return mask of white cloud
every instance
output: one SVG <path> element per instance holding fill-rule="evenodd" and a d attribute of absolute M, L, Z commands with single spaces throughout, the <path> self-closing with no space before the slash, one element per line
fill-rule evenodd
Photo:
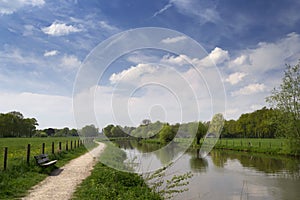
<path fill-rule="evenodd" d="M 238 83 L 243 80 L 243 78 L 248 74 L 241 72 L 238 72 L 234 73 L 229 75 L 229 77 L 224 81 L 231 83 L 229 84 L 234 85 Z"/>
<path fill-rule="evenodd" d="M 156 67 L 149 64 L 139 64 L 135 66 L 131 66 L 130 68 L 119 73 L 113 73 L 109 79 L 113 84 L 116 83 L 118 83 L 120 81 L 127 82 L 131 82 L 131 81 L 135 82 L 137 78 L 138 79 L 140 78 L 144 75 L 147 74 L 151 74 L 155 72 L 156 72 L 157 68 Z"/>
<path fill-rule="evenodd" d="M 177 36 L 179 37 L 174 37 L 170 38 L 170 37 L 164 39 L 160 42 L 167 44 L 176 43 L 180 41 L 182 41 L 188 39 L 184 36 Z"/>
<path fill-rule="evenodd" d="M 7 0 L 3 0 L 1 1 L 0 2 L 0 15 L 6 15 L 11 14 L 22 8 L 26 6 L 39 7 L 43 6 L 45 3 L 45 1 L 43 0 L 11 0 L 13 1 Z"/>
<path fill-rule="evenodd" d="M 251 84 L 240 89 L 240 90 L 233 92 L 232 91 L 232 96 L 247 95 L 249 95 L 265 91 L 266 87 L 264 84 L 260 84 L 256 83 L 257 84 Z"/>
<path fill-rule="evenodd" d="M 83 31 L 83 30 L 79 28 L 72 25 L 67 25 L 64 23 L 55 22 L 50 25 L 50 26 L 42 28 L 42 31 L 46 34 L 56 36 L 60 36 L 67 35 L 71 33 L 74 33 Z"/>
<path fill-rule="evenodd" d="M 64 55 L 61 60 L 60 67 L 63 69 L 71 70 L 79 68 L 81 64 L 81 62 L 76 56 L 72 55 Z"/>
<path fill-rule="evenodd" d="M 109 31 L 118 31 L 119 29 L 115 26 L 109 24 L 108 22 L 104 21 L 100 21 L 99 23 L 101 28 L 105 29 Z"/>
<path fill-rule="evenodd" d="M 58 54 L 59 52 L 56 50 L 53 50 L 49 51 L 45 51 L 44 55 L 45 57 L 54 56 Z"/>

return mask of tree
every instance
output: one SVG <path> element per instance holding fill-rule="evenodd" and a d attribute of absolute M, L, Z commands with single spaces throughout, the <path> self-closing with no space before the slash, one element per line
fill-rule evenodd
<path fill-rule="evenodd" d="M 278 117 L 280 130 L 283 130 L 283 134 L 290 139 L 289 151 L 296 155 L 300 155 L 300 61 L 294 66 L 286 65 L 286 68 L 282 82 L 278 88 L 274 88 L 271 96 L 267 97 L 266 101 L 273 107 L 280 111 Z"/>
<path fill-rule="evenodd" d="M 148 125 L 152 122 L 151 121 L 150 119 L 145 119 L 143 120 L 142 121 L 142 125 Z"/>
<path fill-rule="evenodd" d="M 286 130 L 286 136 L 289 137 L 296 138 L 300 139 L 300 61 L 294 66 L 286 65 L 286 68 L 282 82 L 278 88 L 274 88 L 271 96 L 267 97 L 266 100 L 273 108 L 280 110 L 283 115 L 280 116 L 281 121 L 281 125 L 285 125 Z"/>
<path fill-rule="evenodd" d="M 87 125 L 80 130 L 79 133 L 80 131 L 80 136 L 87 137 L 91 137 L 98 136 L 99 133 L 98 128 L 96 128 L 92 123 L 91 125 Z"/>
<path fill-rule="evenodd" d="M 200 139 L 204 137 L 206 133 L 208 128 L 207 127 L 204 123 L 200 122 L 198 124 L 198 129 L 196 135 L 196 143 L 199 144 L 200 144 Z"/>
<path fill-rule="evenodd" d="M 173 129 L 172 128 L 169 124 L 165 124 L 161 130 L 160 130 L 159 134 L 160 142 L 164 144 L 168 143 L 172 141 L 176 134 L 176 131 Z"/>

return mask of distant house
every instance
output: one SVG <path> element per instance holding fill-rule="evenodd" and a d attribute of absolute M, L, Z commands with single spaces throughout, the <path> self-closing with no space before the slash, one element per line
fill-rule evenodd
<path fill-rule="evenodd" d="M 215 133 L 208 133 L 206 136 L 206 138 L 216 138 L 217 137 Z"/>

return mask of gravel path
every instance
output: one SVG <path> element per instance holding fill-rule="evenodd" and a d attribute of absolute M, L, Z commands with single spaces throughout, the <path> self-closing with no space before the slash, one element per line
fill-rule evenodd
<path fill-rule="evenodd" d="M 29 191 L 29 195 L 21 199 L 28 200 L 47 200 L 47 199 L 51 200 L 55 199 L 56 200 L 66 200 L 71 198 L 77 186 L 86 178 L 91 174 L 91 171 L 96 163 L 96 159 L 101 153 L 105 149 L 105 144 L 101 143 L 98 143 L 99 145 L 91 151 L 77 158 L 72 160 L 67 164 L 60 168 L 55 170 L 51 175 L 34 187 Z"/>

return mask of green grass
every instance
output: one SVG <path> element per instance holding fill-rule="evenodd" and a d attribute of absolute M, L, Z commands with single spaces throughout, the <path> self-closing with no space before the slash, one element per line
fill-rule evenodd
<path fill-rule="evenodd" d="M 218 140 L 218 141 L 214 147 L 216 149 L 223 149 L 240 151 L 253 152 L 260 153 L 275 154 L 292 155 L 292 152 L 289 151 L 289 141 L 286 139 L 267 139 L 241 138 L 231 139 L 223 138 Z M 210 139 L 207 139 L 208 143 L 210 142 Z M 203 141 L 202 139 L 200 145 L 202 145 Z M 197 145 L 193 147 L 200 147 Z"/>
<path fill-rule="evenodd" d="M 78 148 L 67 151 L 58 152 L 53 155 L 49 153 L 49 157 L 52 159 L 58 159 L 57 165 L 46 168 L 42 168 L 36 165 L 35 161 L 32 154 L 29 165 L 25 161 L 22 154 L 12 154 L 16 156 L 14 160 L 11 154 L 8 161 L 8 167 L 6 171 L 0 170 L 0 199 L 14 199 L 19 198 L 26 195 L 28 190 L 48 176 L 51 172 L 54 169 L 62 166 L 71 160 L 87 152 L 86 147 L 82 145 Z M 45 142 L 47 148 L 47 144 L 52 142 L 53 140 L 57 141 L 70 141 L 71 138 L 32 138 L 32 141 L 28 138 L 6 138 L 0 140 L 1 145 L 5 144 L 9 149 L 13 149 L 17 152 L 19 152 L 21 147 L 29 142 L 33 145 L 41 146 L 41 143 Z M 91 148 L 96 145 L 93 143 L 86 145 Z"/>
<path fill-rule="evenodd" d="M 91 176 L 84 180 L 80 186 L 77 189 L 73 197 L 74 200 L 89 200 L 94 199 L 101 200 L 120 199 L 133 200 L 140 199 L 142 200 L 147 199 L 151 200 L 162 199 L 158 194 L 152 192 L 145 183 L 142 177 L 137 174 L 117 170 L 109 167 L 99 162 L 97 163 L 92 172 Z M 123 162 L 126 158 L 126 154 L 121 150 L 117 148 L 114 148 L 112 144 L 107 143 L 107 147 L 101 155 L 100 160 L 105 163 L 109 163 L 110 166 L 115 166 L 119 169 L 127 169 Z M 123 167 L 121 165 L 122 163 Z"/>
<path fill-rule="evenodd" d="M 80 138 L 78 137 L 48 137 L 46 138 L 0 138 L 0 170 L 3 170 L 3 165 L 4 147 L 8 147 L 8 159 L 7 166 L 8 168 L 26 161 L 26 160 L 27 147 L 29 143 L 31 146 L 30 154 L 33 159 L 33 155 L 37 155 L 42 153 L 42 144 L 45 143 L 45 153 L 50 154 L 51 154 L 52 146 L 52 142 L 54 142 L 55 147 L 54 145 L 55 152 L 57 152 L 59 147 L 59 142 L 61 142 L 62 148 L 62 150 L 65 150 L 66 146 L 66 142 L 68 141 L 68 147 L 70 150 L 70 144 L 72 140 L 72 145 L 74 149 L 74 144 L 76 140 L 76 146 Z"/>

